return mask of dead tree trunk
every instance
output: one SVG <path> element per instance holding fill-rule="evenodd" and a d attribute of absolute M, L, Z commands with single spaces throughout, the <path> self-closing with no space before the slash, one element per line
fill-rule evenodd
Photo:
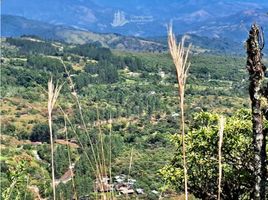
<path fill-rule="evenodd" d="M 261 51 L 264 45 L 262 33 L 261 29 L 255 24 L 253 24 L 249 33 L 249 37 L 247 40 L 247 67 L 249 74 L 249 82 L 250 80 L 249 89 L 249 93 L 252 104 L 252 114 L 253 132 L 254 160 L 255 185 L 254 190 L 254 200 L 265 200 L 265 192 L 266 170 L 266 164 L 265 166 L 266 159 L 266 155 L 265 148 L 266 144 L 265 139 L 263 128 L 263 116 L 261 104 L 262 92 L 262 82 L 264 78 L 264 73 L 266 69 L 261 61 L 262 55 Z"/>

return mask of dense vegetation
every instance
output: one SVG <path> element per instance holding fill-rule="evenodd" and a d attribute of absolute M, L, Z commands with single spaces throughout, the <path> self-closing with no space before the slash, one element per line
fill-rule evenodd
<path fill-rule="evenodd" d="M 75 163 L 75 174 L 74 179 L 75 189 L 79 197 L 94 195 L 93 190 L 96 176 L 88 160 L 86 153 L 90 153 L 89 136 L 96 145 L 101 132 L 106 145 L 111 141 L 112 147 L 112 172 L 113 176 L 125 174 L 137 181 L 135 187 L 144 189 L 144 194 L 139 198 L 148 199 L 158 199 L 161 191 L 168 197 L 178 195 L 181 191 L 181 185 L 166 190 L 168 183 L 172 183 L 171 176 L 176 176 L 176 180 L 181 180 L 181 173 L 174 171 L 167 165 L 177 149 L 174 143 L 174 135 L 179 130 L 176 80 L 174 68 L 169 56 L 164 53 L 134 53 L 114 51 L 99 46 L 99 44 L 71 45 L 63 43 L 24 38 L 8 38 L 2 40 L 2 48 L 3 54 L 1 69 L 2 113 L 1 160 L 4 164 L 1 168 L 1 194 L 6 195 L 10 194 L 10 186 L 15 181 L 21 183 L 14 188 L 11 196 L 21 198 L 25 196 L 30 199 L 37 195 L 48 197 L 52 195 L 50 185 L 50 162 L 47 114 L 46 108 L 47 104 L 47 83 L 50 77 L 64 85 L 59 98 L 57 107 L 53 116 L 54 128 L 54 138 L 66 140 L 66 129 L 68 133 L 68 139 L 73 139 L 79 144 L 80 148 L 70 145 L 56 144 L 55 158 L 56 172 L 56 178 L 60 178 L 68 169 L 69 165 L 68 155 L 71 154 L 71 163 Z M 250 141 L 250 121 L 247 112 L 234 115 L 234 111 L 244 108 L 249 108 L 249 102 L 246 93 L 246 73 L 244 69 L 245 60 L 240 57 L 198 54 L 190 57 L 192 65 L 186 91 L 187 124 L 189 131 L 187 140 L 192 141 L 189 152 L 198 151 L 198 160 L 195 154 L 190 154 L 189 161 L 191 165 L 190 183 L 191 193 L 202 199 L 198 192 L 204 190 L 215 194 L 215 185 L 210 184 L 217 179 L 216 164 L 207 158 L 215 157 L 217 130 L 217 115 L 206 112 L 222 113 L 229 116 L 226 135 L 226 149 L 231 155 L 223 153 L 226 159 L 224 182 L 226 186 L 225 190 L 235 194 L 237 189 L 227 184 L 236 179 L 236 186 L 243 187 L 246 193 L 250 178 L 250 171 L 245 164 L 252 154 L 248 154 Z M 75 194 L 71 181 L 57 185 L 58 198 L 68 199 Z M 87 130 L 83 126 L 81 114 L 73 97 L 73 92 L 77 92 L 80 101 Z M 75 88 L 70 88 L 67 74 L 59 58 L 63 60 L 75 84 Z M 62 110 L 68 115 L 69 122 L 65 125 L 66 119 L 63 115 Z M 237 178 L 238 170 L 243 170 L 243 177 Z M 180 155 L 179 150 L 174 160 L 179 163 Z M 108 147 L 104 147 L 105 155 L 109 155 Z M 234 157 L 242 157 L 242 160 L 232 160 Z M 129 170 L 130 158 L 132 156 L 132 166 Z M 209 185 L 202 187 L 204 182 Z M 234 147 L 238 151 L 232 152 Z M 235 164 L 242 164 L 241 168 Z M 200 172 L 197 167 L 203 168 Z"/>
<path fill-rule="evenodd" d="M 218 177 L 218 158 L 219 124 L 219 115 L 212 113 L 203 112 L 195 115 L 194 120 L 189 126 L 189 130 L 186 136 L 187 148 L 187 163 L 189 170 L 189 189 L 192 194 L 201 199 L 215 199 L 217 196 L 218 185 L 216 181 Z M 246 199 L 252 196 L 252 190 L 254 183 L 254 179 L 252 166 L 254 161 L 253 160 L 252 136 L 252 126 L 250 113 L 244 110 L 241 110 L 228 118 L 225 126 L 224 135 L 223 161 L 224 163 L 223 169 L 222 192 L 222 199 Z M 179 191 L 183 189 L 183 171 L 181 165 L 182 154 L 179 146 L 176 155 L 172 160 L 172 164 L 162 169 L 161 172 L 167 179 L 171 188 L 172 187 L 178 189 Z M 179 138 L 174 138 L 174 144 L 180 144 Z"/>

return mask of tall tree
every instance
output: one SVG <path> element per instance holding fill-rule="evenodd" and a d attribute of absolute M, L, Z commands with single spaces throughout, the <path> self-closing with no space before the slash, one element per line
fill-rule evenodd
<path fill-rule="evenodd" d="M 249 93 L 251 101 L 252 111 L 253 135 L 254 156 L 255 160 L 254 165 L 255 180 L 254 197 L 255 200 L 265 200 L 265 193 L 266 171 L 266 149 L 265 151 L 266 146 L 265 135 L 263 129 L 263 114 L 261 105 L 262 99 L 262 84 L 266 68 L 262 62 L 262 50 L 264 46 L 263 33 L 261 29 L 257 24 L 253 24 L 249 33 L 249 37 L 247 40 L 247 67 L 249 74 L 249 82 L 250 80 L 249 89 Z"/>

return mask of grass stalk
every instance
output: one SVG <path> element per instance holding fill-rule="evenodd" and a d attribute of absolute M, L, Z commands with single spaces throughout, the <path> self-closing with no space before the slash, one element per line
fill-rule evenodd
<path fill-rule="evenodd" d="M 27 177 L 27 182 L 26 187 L 28 190 L 29 184 L 29 173 Z M 26 199 L 27 195 L 27 191 L 26 189 L 24 196 L 24 200 Z"/>
<path fill-rule="evenodd" d="M 187 174 L 186 154 L 185 133 L 185 123 L 184 108 L 185 88 L 187 77 L 188 71 L 191 63 L 187 63 L 189 53 L 191 46 L 190 44 L 186 51 L 185 52 L 184 46 L 185 38 L 184 36 L 178 46 L 176 40 L 174 33 L 173 35 L 172 26 L 169 26 L 168 31 L 168 44 L 170 53 L 173 61 L 176 68 L 176 72 L 178 84 L 178 90 L 179 100 L 181 115 L 181 122 L 180 120 L 182 135 L 182 144 L 183 160 L 184 176 L 185 198 L 187 200 L 188 200 L 188 190 L 187 183 L 188 179 Z"/>
<path fill-rule="evenodd" d="M 86 135 L 89 141 L 90 148 L 92 152 L 93 159 L 95 163 L 95 170 L 92 163 L 91 166 L 92 166 L 95 173 L 97 182 L 101 183 L 100 184 L 100 188 L 103 192 L 106 186 L 103 182 L 103 178 L 105 177 L 106 178 L 107 177 L 107 173 L 104 147 L 103 134 L 101 130 L 99 116 L 99 111 L 97 106 L 97 120 L 99 132 L 99 142 L 94 146 L 94 145 L 91 139 L 84 119 L 83 112 L 81 104 L 79 100 L 79 98 L 75 89 L 75 86 L 68 70 L 62 59 L 60 59 L 64 67 L 65 71 L 67 75 L 67 78 L 71 92 L 71 93 L 75 100 L 78 107 L 79 112 L 81 121 L 82 121 L 82 125 L 86 133 Z M 107 199 L 107 194 L 103 193 L 102 198 L 105 200 Z M 88 159 L 90 160 L 89 156 Z"/>
<path fill-rule="evenodd" d="M 107 176 L 106 167 L 105 168 L 106 164 L 104 152 L 104 148 L 103 135 L 100 124 L 99 111 L 98 106 L 96 107 L 97 113 L 97 120 L 99 135 L 100 147 L 98 149 L 99 155 L 100 153 L 99 157 L 102 171 L 101 170 L 101 175 Z"/>
<path fill-rule="evenodd" d="M 112 133 L 112 123 L 111 114 L 110 112 L 109 127 L 109 170 L 110 184 L 112 184 L 112 137 L 111 139 Z M 113 189 L 112 187 L 111 195 L 111 199 L 113 199 Z"/>
<path fill-rule="evenodd" d="M 73 175 L 74 174 L 71 161 L 71 156 L 70 147 L 71 146 L 67 145 L 67 149 L 68 157 L 69 167 L 71 171 L 71 174 Z M 78 198 L 75 186 L 74 177 L 74 176 L 71 176 L 72 183 L 73 195 L 73 200 L 78 200 Z M 67 142 L 68 140 L 68 133 L 67 124 L 65 116 L 64 117 L 64 124 L 65 136 Z"/>
<path fill-rule="evenodd" d="M 130 157 L 129 167 L 128 172 L 127 181 L 127 185 L 129 185 L 129 181 L 131 170 L 133 158 L 133 148 L 132 146 Z M 128 199 L 128 195 L 127 193 L 127 197 Z"/>
<path fill-rule="evenodd" d="M 221 116 L 219 122 L 219 139 L 218 156 L 218 160 L 219 170 L 218 187 L 218 200 L 220 200 L 221 196 L 221 188 L 222 172 L 222 153 L 221 149 L 222 149 L 223 138 L 223 134 L 224 130 L 225 120 L 223 116 Z"/>
<path fill-rule="evenodd" d="M 51 158 L 51 166 L 52 182 L 53 196 L 53 200 L 56 200 L 55 176 L 54 157 L 54 142 L 53 138 L 52 121 L 52 112 L 58 97 L 61 89 L 63 85 L 57 86 L 59 85 L 54 86 L 52 79 L 48 82 L 48 106 L 47 104 L 48 112 L 48 118 L 49 126 L 50 140 Z"/>
<path fill-rule="evenodd" d="M 61 58 L 60 60 L 64 67 L 65 71 L 66 72 L 69 85 L 71 92 L 75 100 L 78 107 L 79 113 L 82 123 L 84 129 L 86 133 L 86 135 L 88 139 L 90 144 L 90 148 L 92 152 L 92 154 L 95 164 L 95 169 L 96 175 L 100 181 L 102 180 L 101 175 L 101 168 L 100 170 L 101 162 L 100 164 L 97 158 L 98 155 L 96 153 L 94 149 L 93 143 L 89 135 L 86 124 L 84 118 L 81 104 L 80 103 L 77 93 L 75 89 L 75 84 L 74 84 L 69 72 L 65 64 Z M 94 171 L 94 168 L 93 169 Z"/>
<path fill-rule="evenodd" d="M 100 168 L 99 177 L 101 178 L 100 181 L 100 185 L 103 191 L 105 190 L 105 183 L 103 183 L 102 179 L 107 177 L 106 165 L 104 152 L 104 148 L 103 135 L 100 125 L 99 110 L 97 105 L 96 104 L 97 118 L 97 122 L 99 134 L 99 143 L 100 147 L 97 146 L 99 145 L 96 145 L 97 149 L 97 156 L 99 160 Z M 106 193 L 103 193 L 103 199 L 106 200 Z"/>

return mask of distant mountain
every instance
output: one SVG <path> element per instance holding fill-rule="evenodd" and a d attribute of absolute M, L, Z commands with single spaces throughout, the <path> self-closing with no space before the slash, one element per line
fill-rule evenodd
<path fill-rule="evenodd" d="M 166 49 L 165 45 L 157 42 L 131 36 L 125 36 L 117 34 L 111 34 L 96 33 L 75 28 L 61 25 L 53 25 L 46 23 L 34 20 L 30 20 L 23 17 L 8 15 L 1 15 L 1 36 L 6 37 L 18 37 L 24 35 L 35 35 L 45 39 L 61 40 L 69 43 L 80 44 L 98 42 L 103 46 L 115 49 L 125 50 L 142 51 L 162 51 Z"/>
<path fill-rule="evenodd" d="M 248 35 L 248 30 L 250 29 L 250 25 L 254 22 L 256 22 L 260 25 L 261 25 L 264 31 L 264 32 L 268 32 L 268 16 L 265 12 L 265 10 L 246 10 L 235 14 L 227 16 L 222 17 L 219 19 L 210 21 L 210 22 L 205 25 L 201 26 L 200 26 L 194 30 L 189 32 L 198 35 L 204 35 L 209 37 L 218 38 L 232 38 L 237 41 L 242 41 L 246 39 Z M 267 34 L 265 36 L 267 41 L 268 36 Z"/>
<path fill-rule="evenodd" d="M 242 42 L 236 42 L 232 40 L 225 38 L 226 39 L 216 38 L 211 38 L 204 36 L 200 36 L 193 34 L 188 34 L 184 35 L 185 37 L 186 35 L 185 45 L 187 46 L 191 43 L 196 50 L 197 52 L 199 47 L 200 51 L 199 52 L 207 53 L 220 54 L 224 54 L 241 55 L 245 54 L 245 49 L 242 47 L 244 46 Z M 167 44 L 167 37 L 165 36 L 163 37 L 150 37 L 149 39 L 162 44 L 165 45 Z M 176 37 L 178 41 L 180 41 L 183 35 L 177 35 Z"/>
<path fill-rule="evenodd" d="M 13 0 L 1 1 L 3 14 L 17 15 L 36 20 L 56 25 L 70 26 L 95 32 L 110 33 L 117 33 L 126 35 L 146 37 L 151 36 L 162 36 L 166 35 L 166 24 L 172 20 L 174 25 L 174 29 L 178 34 L 193 33 L 202 36 L 221 38 L 231 38 L 236 41 L 240 42 L 245 39 L 246 29 L 249 29 L 251 23 L 256 22 L 263 26 L 264 30 L 268 33 L 268 15 L 266 15 L 268 8 L 268 4 L 267 0 L 170 0 L 166 1 L 160 0 L 118 0 L 114 1 L 108 0 Z"/>
<path fill-rule="evenodd" d="M 57 30 L 57 26 L 53 25 L 47 23 L 34 20 L 27 19 L 23 17 L 16 16 L 10 15 L 1 15 L 1 36 L 16 37 L 23 35 L 35 35 L 40 36 L 44 38 L 50 38 L 59 39 L 56 34 Z"/>
<path fill-rule="evenodd" d="M 97 42 L 101 44 L 102 46 L 114 49 L 136 51 L 163 51 L 167 50 L 167 40 L 166 36 L 141 38 L 139 37 L 127 36 L 111 33 L 103 34 L 105 33 L 97 33 L 61 25 L 54 25 L 34 20 L 30 20 L 23 17 L 8 15 L 2 15 L 1 20 L 2 24 L 1 35 L 5 37 L 18 37 L 24 35 L 35 35 L 45 39 L 60 40 L 69 43 L 80 44 Z M 193 34 L 187 34 L 186 46 L 191 42 L 193 45 L 193 52 L 196 53 L 238 54 L 244 54 L 243 43 L 234 41 L 226 38 L 211 38 L 204 36 L 200 36 Z M 182 36 L 183 35 L 178 35 L 178 41 Z"/>

